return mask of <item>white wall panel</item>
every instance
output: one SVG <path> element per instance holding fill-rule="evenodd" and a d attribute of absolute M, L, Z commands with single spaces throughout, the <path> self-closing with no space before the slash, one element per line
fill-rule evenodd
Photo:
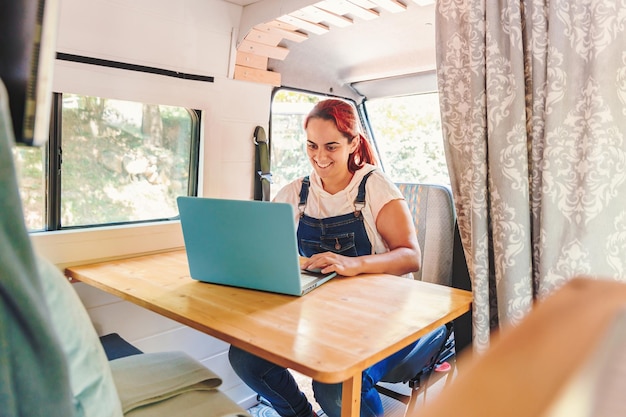
<path fill-rule="evenodd" d="M 123 337 L 131 342 L 138 339 L 161 333 L 180 327 L 180 324 L 132 303 L 122 301 L 88 309 L 89 314 L 98 334 L 102 335 L 110 333 L 118 333 Z"/>
<path fill-rule="evenodd" d="M 59 18 L 60 29 L 57 42 L 58 51 L 73 54 L 200 74 L 226 76 L 231 52 L 231 39 L 239 23 L 242 7 L 227 2 L 216 0 L 178 0 L 174 3 L 168 0 L 63 0 Z"/>
<path fill-rule="evenodd" d="M 185 326 L 181 326 L 171 330 L 132 341 L 141 351 L 149 352 L 166 351 L 179 349 L 181 340 L 185 340 L 185 351 L 191 356 L 198 360 L 203 361 L 211 358 L 224 352 L 229 348 L 229 344 L 206 334 Z"/>

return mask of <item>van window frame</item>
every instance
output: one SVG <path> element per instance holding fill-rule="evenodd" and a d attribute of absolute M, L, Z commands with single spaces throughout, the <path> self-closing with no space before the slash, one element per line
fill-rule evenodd
<path fill-rule="evenodd" d="M 109 226 L 132 225 L 170 221 L 179 219 L 179 215 L 158 217 L 148 219 L 106 222 L 93 224 L 75 225 L 62 225 L 62 198 L 61 181 L 63 173 L 62 165 L 63 161 L 62 113 L 63 109 L 63 93 L 56 91 L 53 95 L 49 135 L 49 141 L 43 146 L 45 163 L 44 167 L 45 195 L 43 223 L 43 228 L 30 230 L 29 233 L 40 233 L 66 230 L 85 229 Z M 195 109 L 185 108 L 190 118 L 190 133 L 188 177 L 186 195 L 191 196 L 196 196 L 198 191 L 200 154 L 201 111 Z"/>

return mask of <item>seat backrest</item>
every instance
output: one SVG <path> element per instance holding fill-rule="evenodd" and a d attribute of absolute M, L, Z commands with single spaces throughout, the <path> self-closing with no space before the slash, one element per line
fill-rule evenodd
<path fill-rule="evenodd" d="M 410 183 L 396 183 L 398 187 L 403 194 L 413 217 L 422 255 L 420 271 L 414 273 L 415 279 L 450 286 L 452 282 L 453 252 L 454 244 L 454 231 L 456 219 L 452 194 L 448 187 L 437 185 Z"/>

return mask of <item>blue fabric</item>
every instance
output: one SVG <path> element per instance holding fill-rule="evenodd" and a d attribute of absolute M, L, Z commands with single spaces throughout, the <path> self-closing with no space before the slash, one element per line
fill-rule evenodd
<path fill-rule="evenodd" d="M 0 82 L 0 318 L 0 416 L 5 417 L 21 416 L 36 417 L 70 417 L 77 416 L 70 389 L 68 366 L 50 321 L 50 313 L 43 297 L 42 285 L 34 255 L 24 222 L 12 153 L 14 140 L 5 86 Z"/>
<path fill-rule="evenodd" d="M 307 398 L 300 390 L 295 380 L 287 369 L 231 345 L 229 352 L 229 358 L 231 365 L 239 377 L 256 392 L 271 403 L 272 407 L 283 417 L 310 417 L 312 413 L 312 408 Z M 383 406 L 380 396 L 375 387 L 378 382 L 410 353 L 417 342 L 416 342 L 365 370 L 362 374 L 361 405 L 360 417 L 379 417 L 383 415 Z M 315 399 L 329 417 L 341 417 L 342 384 L 325 384 L 313 380 L 313 388 Z"/>
<path fill-rule="evenodd" d="M 300 218 L 297 233 L 299 251 L 302 256 L 309 257 L 317 253 L 332 252 L 342 255 L 351 257 L 367 255 L 372 253 L 372 246 L 367 234 L 362 216 L 351 213 L 343 215 L 322 219 L 316 219 L 305 215 Z"/>
<path fill-rule="evenodd" d="M 101 343 L 108 360 L 111 361 L 120 358 L 144 353 L 143 352 L 116 333 L 112 333 L 99 337 Z"/>
<path fill-rule="evenodd" d="M 384 412 L 383 405 L 379 394 L 375 387 L 377 383 L 383 380 L 384 376 L 404 360 L 418 342 L 414 343 L 386 358 L 362 372 L 361 403 L 360 417 L 366 417 L 383 416 Z M 329 417 L 341 417 L 342 384 L 325 384 L 314 381 L 313 386 L 314 393 L 316 400 Z"/>
<path fill-rule="evenodd" d="M 253 390 L 270 402 L 272 406 L 281 417 L 312 417 L 312 407 L 305 395 L 299 388 L 291 373 L 286 369 L 231 345 L 229 352 L 229 360 L 237 375 Z"/>

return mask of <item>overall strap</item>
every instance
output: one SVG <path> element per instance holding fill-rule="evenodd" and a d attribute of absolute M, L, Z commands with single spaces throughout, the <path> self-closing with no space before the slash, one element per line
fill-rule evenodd
<path fill-rule="evenodd" d="M 372 170 L 365 175 L 359 185 L 358 192 L 356 197 L 354 201 L 355 211 L 354 213 L 355 217 L 360 216 L 361 210 L 366 206 L 365 197 L 365 188 L 368 177 L 376 170 Z"/>
<path fill-rule="evenodd" d="M 355 210 L 354 213 L 355 217 L 360 216 L 361 210 L 365 207 L 366 203 L 365 201 L 366 193 L 365 188 L 368 177 L 376 170 L 372 170 L 365 175 L 360 182 L 357 195 L 354 201 Z M 309 191 L 310 183 L 309 176 L 305 176 L 302 181 L 302 185 L 299 196 L 299 200 L 298 207 L 301 218 L 304 214 L 304 209 L 305 209 Z"/>
<path fill-rule="evenodd" d="M 304 216 L 304 211 L 306 204 L 308 196 L 310 181 L 309 176 L 305 176 L 302 181 L 302 185 L 299 196 L 300 198 L 299 202 L 298 207 L 300 213 L 300 217 Z"/>

